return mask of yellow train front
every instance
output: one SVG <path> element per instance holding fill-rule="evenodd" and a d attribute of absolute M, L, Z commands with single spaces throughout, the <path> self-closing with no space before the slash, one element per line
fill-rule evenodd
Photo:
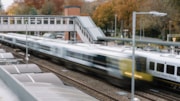
<path fill-rule="evenodd" d="M 143 85 L 145 84 L 143 83 L 151 83 L 153 82 L 153 78 L 151 74 L 147 73 L 146 66 L 147 66 L 146 63 L 147 63 L 146 58 L 138 56 L 136 56 L 135 59 L 135 73 L 134 75 L 136 86 Z M 123 77 L 127 79 L 128 85 L 130 80 L 131 82 L 132 74 L 132 64 L 133 62 L 131 58 L 127 59 L 124 59 L 120 60 L 119 67 Z"/>
<path fill-rule="evenodd" d="M 115 56 L 108 54 L 98 55 L 93 59 L 94 61 L 94 66 L 97 68 L 103 69 L 101 68 L 105 66 L 104 71 L 103 73 L 101 71 L 101 75 L 102 74 L 106 74 L 108 75 L 104 75 L 107 81 L 115 85 L 120 86 L 127 87 L 131 87 L 132 69 L 132 56 L 127 54 L 120 54 L 120 53 L 116 56 Z M 153 77 L 148 72 L 147 74 L 146 67 L 146 58 L 138 56 L 135 56 L 135 72 L 134 76 L 135 80 L 135 86 L 144 85 L 144 83 L 151 83 L 153 81 Z M 100 67 L 101 64 L 102 67 Z"/>

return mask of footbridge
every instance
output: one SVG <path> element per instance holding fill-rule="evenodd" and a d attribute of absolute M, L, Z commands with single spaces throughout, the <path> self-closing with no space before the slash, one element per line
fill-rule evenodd
<path fill-rule="evenodd" d="M 95 25 L 95 24 L 89 16 L 50 16 L 38 15 L 34 16 L 30 15 L 22 15 L 18 16 L 0 16 L 0 32 L 13 32 L 26 31 L 45 32 L 55 31 L 72 32 L 77 32 L 83 42 L 88 43 L 94 43 L 98 41 L 97 37 L 105 37 L 105 36 L 101 29 Z"/>

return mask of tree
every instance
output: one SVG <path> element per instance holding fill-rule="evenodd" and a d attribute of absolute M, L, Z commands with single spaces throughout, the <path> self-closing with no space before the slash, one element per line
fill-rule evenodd
<path fill-rule="evenodd" d="M 0 10 L 2 10 L 2 4 L 0 0 Z"/>
<path fill-rule="evenodd" d="M 42 6 L 45 2 L 45 0 L 24 0 L 24 2 L 27 6 L 34 7 L 37 9 L 43 8 L 42 7 Z M 23 0 L 19 0 L 21 1 Z"/>
<path fill-rule="evenodd" d="M 30 7 L 29 15 L 37 15 L 38 14 L 36 8 L 32 7 L 31 9 Z"/>
<path fill-rule="evenodd" d="M 73 6 L 80 6 L 81 7 L 83 3 L 83 0 L 65 0 L 64 4 L 67 6 L 70 6 L 68 5 Z"/>
<path fill-rule="evenodd" d="M 84 1 L 81 7 L 81 14 L 84 15 L 88 15 L 92 16 L 92 13 L 95 11 L 96 7 L 105 2 L 107 0 L 96 0 L 92 2 Z"/>
<path fill-rule="evenodd" d="M 28 15 L 30 13 L 31 7 L 27 6 L 22 2 L 14 2 L 9 8 L 8 6 L 7 13 L 9 15 Z"/>
<path fill-rule="evenodd" d="M 151 16 L 149 15 L 144 17 L 145 21 L 146 29 L 149 29 L 149 35 L 147 36 L 153 36 L 158 37 L 164 40 L 165 40 L 167 35 L 166 36 L 169 26 L 169 21 L 172 17 L 174 10 L 173 8 L 172 10 L 173 3 L 171 1 L 173 0 L 148 0 L 142 4 L 142 8 L 139 10 L 144 11 L 153 11 L 164 12 L 168 14 L 167 16 L 161 17 L 157 17 Z M 157 33 L 152 33 L 151 29 L 152 30 L 156 32 Z"/>
<path fill-rule="evenodd" d="M 1 0 L 0 1 L 0 14 L 2 14 L 3 10 Z"/>
<path fill-rule="evenodd" d="M 53 10 L 54 14 L 58 15 L 63 13 L 63 8 L 64 10 L 63 6 L 64 4 L 64 0 L 51 0 L 54 4 L 54 12 Z"/>
<path fill-rule="evenodd" d="M 48 2 L 47 0 L 43 6 L 42 6 L 41 10 L 41 14 L 46 15 L 52 15 L 53 13 L 54 7 L 54 3 L 53 2 L 48 0 Z"/>
<path fill-rule="evenodd" d="M 108 29 L 109 30 L 112 30 L 112 22 L 115 20 L 113 20 L 115 12 L 114 14 L 114 12 L 112 3 L 107 2 L 103 4 L 96 8 L 95 13 L 94 11 L 92 18 L 93 16 L 93 19 L 97 25 L 101 27 L 104 31 L 106 34 L 107 36 L 109 33 Z"/>
<path fill-rule="evenodd" d="M 132 12 L 134 11 L 138 11 L 138 8 L 140 4 L 143 1 L 137 0 L 110 0 L 108 1 L 107 1 L 103 4 L 102 4 L 98 7 L 97 8 L 94 12 L 93 14 L 93 18 L 97 24 L 98 25 L 102 28 L 106 30 L 107 32 L 107 29 L 112 29 L 112 28 L 115 18 L 114 16 L 117 15 L 118 19 L 117 22 L 118 26 L 116 27 L 120 27 L 120 23 L 123 19 L 124 25 L 124 27 L 128 29 L 131 29 L 132 17 Z"/>

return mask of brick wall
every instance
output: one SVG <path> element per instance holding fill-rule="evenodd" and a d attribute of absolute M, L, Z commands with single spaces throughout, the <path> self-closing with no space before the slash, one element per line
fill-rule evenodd
<path fill-rule="evenodd" d="M 67 16 L 79 16 L 80 14 L 80 7 L 78 6 L 65 6 L 64 9 L 64 15 Z M 69 35 L 69 32 L 65 32 L 65 40 L 70 40 L 69 37 L 70 39 Z M 81 39 L 79 35 L 78 34 L 77 32 L 76 39 L 77 41 L 81 41 Z"/>

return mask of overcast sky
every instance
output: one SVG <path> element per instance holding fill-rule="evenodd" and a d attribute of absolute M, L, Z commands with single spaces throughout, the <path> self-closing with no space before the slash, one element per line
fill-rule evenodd
<path fill-rule="evenodd" d="M 12 4 L 14 0 L 1 0 L 2 4 L 4 9 L 8 9 L 6 8 Z"/>

